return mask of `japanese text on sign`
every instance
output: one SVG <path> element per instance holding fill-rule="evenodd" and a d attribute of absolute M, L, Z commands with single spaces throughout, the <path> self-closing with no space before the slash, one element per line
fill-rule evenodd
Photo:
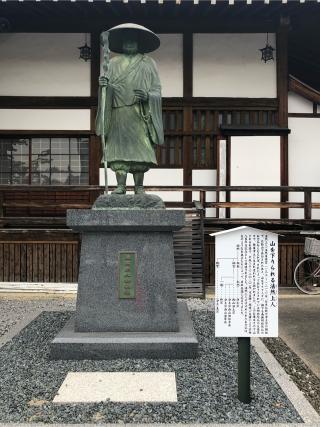
<path fill-rule="evenodd" d="M 260 337 L 273 337 L 278 336 L 278 235 L 248 227 L 242 227 L 230 231 L 216 234 L 216 263 L 215 267 L 216 277 L 216 298 L 215 302 L 216 336 L 231 337 L 249 337 L 253 336 Z"/>

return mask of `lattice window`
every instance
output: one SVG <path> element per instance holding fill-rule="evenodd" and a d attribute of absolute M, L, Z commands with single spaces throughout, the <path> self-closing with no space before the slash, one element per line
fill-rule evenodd
<path fill-rule="evenodd" d="M 234 110 L 230 111 L 219 111 L 219 125 L 230 125 L 237 126 L 241 125 L 250 126 L 271 126 L 276 125 L 276 111 L 272 110 L 242 110 L 240 111 Z"/>
<path fill-rule="evenodd" d="M 182 110 L 172 109 L 167 109 L 163 111 L 163 123 L 164 131 L 165 133 L 169 133 L 173 131 L 178 132 L 183 130 L 183 112 Z"/>
<path fill-rule="evenodd" d="M 0 184 L 7 184 L 58 185 L 87 185 L 89 182 L 89 161 L 88 138 L 40 138 L 0 139 Z"/>
<path fill-rule="evenodd" d="M 163 111 L 163 122 L 165 138 L 165 144 L 161 146 L 157 146 L 156 152 L 158 167 L 167 168 L 182 168 L 183 166 L 183 111 L 175 109 L 167 109 Z"/>
<path fill-rule="evenodd" d="M 183 168 L 183 144 L 182 137 L 176 136 L 165 136 L 165 144 L 157 147 L 156 153 L 157 157 L 158 167 L 167 168 Z"/>
<path fill-rule="evenodd" d="M 192 167 L 195 169 L 216 169 L 216 139 L 215 135 L 217 131 L 216 126 L 216 112 L 208 109 L 197 109 L 193 111 L 193 136 L 192 140 L 193 146 L 193 152 Z"/>
<path fill-rule="evenodd" d="M 214 137 L 206 136 L 197 136 L 193 138 L 193 168 L 198 169 L 216 169 L 216 146 Z"/>
<path fill-rule="evenodd" d="M 198 132 L 201 131 L 205 131 L 209 132 L 215 130 L 215 112 L 211 110 L 206 109 L 204 110 L 193 110 L 193 130 Z"/>

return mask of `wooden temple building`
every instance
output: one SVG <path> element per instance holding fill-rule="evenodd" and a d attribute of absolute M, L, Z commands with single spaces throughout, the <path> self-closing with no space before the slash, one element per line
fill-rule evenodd
<path fill-rule="evenodd" d="M 179 295 L 203 295 L 205 286 L 214 286 L 214 239 L 209 236 L 210 232 L 245 224 L 281 232 L 279 258 L 281 286 L 293 286 L 293 269 L 303 255 L 304 236 L 320 227 L 320 2 L 315 0 L 152 0 L 27 1 L 2 0 L 0 4 L 0 289 L 73 289 L 77 280 L 80 241 L 78 235 L 65 226 L 65 213 L 68 208 L 88 208 L 103 190 L 100 141 L 95 134 L 98 82 L 101 66 L 100 32 L 118 24 L 132 22 L 146 26 L 161 36 L 161 47 L 151 54 L 157 62 L 162 83 L 164 125 L 166 144 L 157 150 L 158 166 L 147 173 L 145 183 L 148 191 L 161 195 L 169 207 L 185 208 L 187 213 L 187 227 L 175 236 L 176 269 Z M 91 58 L 86 61 L 79 58 L 79 49 L 87 43 L 91 48 Z M 269 52 L 274 56 L 265 61 L 260 58 Z M 273 52 L 262 50 L 268 45 L 274 48 Z M 111 185 L 116 183 L 110 170 Z"/>

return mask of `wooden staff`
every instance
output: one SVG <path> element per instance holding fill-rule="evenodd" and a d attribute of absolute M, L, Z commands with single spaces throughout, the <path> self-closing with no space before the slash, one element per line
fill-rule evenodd
<path fill-rule="evenodd" d="M 106 86 L 102 86 L 101 95 L 101 122 L 102 120 L 101 127 L 102 131 L 101 136 L 101 141 L 103 153 L 103 159 L 105 174 L 105 189 L 104 194 L 108 194 L 108 175 L 107 173 L 108 163 L 106 146 L 105 133 L 105 118 L 106 96 Z M 103 76 L 107 78 L 107 73 L 109 65 L 110 58 L 109 39 L 109 34 L 107 31 L 102 33 L 100 39 L 103 50 Z"/>

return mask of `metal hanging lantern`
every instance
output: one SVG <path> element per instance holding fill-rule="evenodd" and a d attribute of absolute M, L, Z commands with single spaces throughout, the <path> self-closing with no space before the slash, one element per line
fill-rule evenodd
<path fill-rule="evenodd" d="M 268 36 L 268 32 L 267 35 L 266 46 L 263 48 L 258 50 L 262 51 L 261 52 L 261 60 L 265 62 L 266 63 L 267 61 L 274 60 L 274 56 L 273 53 L 275 50 L 269 43 Z"/>
<path fill-rule="evenodd" d="M 11 27 L 10 23 L 6 18 L 2 17 L 0 17 L 0 33 L 5 33 L 10 31 Z"/>
<path fill-rule="evenodd" d="M 80 50 L 79 59 L 83 59 L 86 63 L 89 60 L 91 60 L 91 48 L 87 43 L 87 34 L 85 34 L 85 45 L 78 48 Z"/>

